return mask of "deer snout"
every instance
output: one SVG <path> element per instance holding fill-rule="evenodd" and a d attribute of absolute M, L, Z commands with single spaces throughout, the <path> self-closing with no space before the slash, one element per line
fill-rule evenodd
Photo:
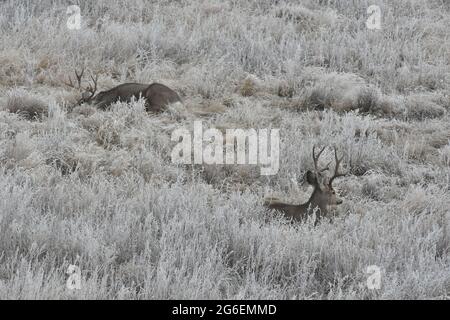
<path fill-rule="evenodd" d="M 336 200 L 336 204 L 339 205 L 343 203 L 343 200 L 338 198 Z"/>

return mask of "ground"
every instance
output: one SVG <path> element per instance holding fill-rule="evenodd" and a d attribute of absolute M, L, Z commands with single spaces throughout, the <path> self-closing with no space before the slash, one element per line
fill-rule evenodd
<path fill-rule="evenodd" d="M 270 1 L 266 0 L 228 1 L 142 1 L 117 0 L 80 2 L 81 30 L 71 30 L 67 23 L 69 1 L 5 0 L 0 3 L 0 299 L 405 299 L 449 298 L 450 290 L 450 211 L 450 71 L 450 2 L 443 0 Z M 280 169 L 275 176 L 262 176 L 257 165 L 175 165 L 171 160 L 171 133 L 180 126 L 192 130 L 194 121 L 202 120 L 204 128 L 280 128 Z M 311 221 L 293 224 L 264 208 L 264 198 L 275 197 L 290 203 L 303 203 L 311 192 L 302 177 L 313 167 L 311 151 L 313 145 L 335 146 L 344 157 L 343 164 L 349 175 L 336 180 L 335 186 L 344 203 L 335 209 L 335 218 L 315 224 Z M 146 114 L 143 100 L 116 104 L 104 112 L 88 105 L 73 107 L 81 93 L 63 83 L 81 67 L 98 76 L 101 91 L 125 82 L 164 83 L 180 93 L 184 105 L 171 106 L 161 114 Z M 375 4 L 381 11 L 380 29 L 367 28 L 368 8 Z M 65 284 L 74 265 L 81 272 L 80 290 Z M 369 286 L 375 270 L 380 270 L 380 288 Z M 324 158 L 334 157 L 330 147 Z"/>

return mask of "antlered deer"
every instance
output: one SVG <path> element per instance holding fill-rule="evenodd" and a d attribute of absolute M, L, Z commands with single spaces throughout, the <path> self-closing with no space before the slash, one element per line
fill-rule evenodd
<path fill-rule="evenodd" d="M 156 83 L 151 84 L 127 83 L 119 85 L 109 90 L 100 92 L 96 95 L 98 76 L 95 77 L 91 76 L 92 84 L 85 88 L 81 98 L 77 103 L 77 105 L 84 103 L 92 103 L 100 109 L 105 109 L 112 104 L 118 101 L 129 102 L 134 98 L 138 100 L 141 96 L 146 99 L 146 110 L 156 112 L 162 111 L 169 104 L 182 101 L 177 93 L 168 87 L 162 84 Z M 81 84 L 84 68 L 79 74 L 76 70 L 75 73 L 78 83 L 78 88 L 76 89 L 83 90 Z M 69 81 L 66 85 L 76 88 L 69 76 Z"/>
<path fill-rule="evenodd" d="M 301 221 L 303 220 L 316 209 L 318 209 L 318 218 L 328 215 L 330 205 L 331 206 L 335 206 L 341 204 L 342 200 L 338 198 L 332 184 L 335 178 L 343 176 L 346 174 L 339 172 L 339 166 L 343 158 L 344 157 L 338 158 L 336 148 L 334 149 L 335 161 L 335 168 L 333 176 L 330 179 L 323 175 L 323 172 L 329 169 L 329 163 L 325 168 L 321 169 L 318 168 L 318 161 L 320 156 L 325 149 L 325 147 L 322 148 L 316 156 L 315 152 L 315 146 L 312 152 L 315 172 L 310 171 L 308 170 L 305 176 L 308 183 L 314 187 L 313 192 L 307 202 L 299 205 L 288 204 L 284 203 L 267 203 L 266 205 L 268 208 L 277 210 L 283 213 L 287 217 L 292 219 L 295 221 Z"/>

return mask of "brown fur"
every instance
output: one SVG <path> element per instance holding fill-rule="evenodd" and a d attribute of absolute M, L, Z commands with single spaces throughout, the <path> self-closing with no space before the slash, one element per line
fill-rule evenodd
<path fill-rule="evenodd" d="M 181 99 L 177 93 L 163 84 L 153 83 L 145 90 L 144 96 L 147 100 L 147 111 L 151 111 L 158 112 L 160 111 L 168 105 L 177 102 L 181 102 Z"/>
<path fill-rule="evenodd" d="M 177 102 L 181 102 L 181 99 L 177 93 L 168 87 L 162 84 L 154 83 L 150 85 L 135 83 L 124 83 L 109 90 L 98 93 L 92 100 L 97 107 L 101 109 L 105 109 L 117 101 L 130 102 L 133 98 L 138 99 L 142 97 L 146 99 L 146 111 L 158 112 L 162 111 L 167 105 Z"/>
<path fill-rule="evenodd" d="M 265 205 L 270 209 L 276 210 L 282 213 L 288 218 L 294 221 L 302 221 L 309 215 L 313 213 L 316 208 L 317 210 L 317 218 L 320 219 L 320 218 L 328 215 L 330 207 L 333 207 L 342 203 L 342 200 L 338 198 L 335 191 L 332 186 L 332 182 L 337 177 L 345 175 L 338 172 L 339 165 L 342 159 L 338 159 L 336 149 L 335 150 L 335 157 L 336 165 L 334 174 L 330 179 L 322 175 L 323 171 L 328 170 L 328 165 L 326 169 L 318 170 L 318 159 L 324 148 L 319 152 L 317 157 L 315 156 L 315 152 L 313 147 L 313 156 L 316 172 L 308 171 L 307 172 L 305 177 L 307 182 L 314 187 L 314 191 L 307 202 L 299 205 L 296 205 L 284 203 L 274 203 L 270 202 Z"/>
<path fill-rule="evenodd" d="M 318 209 L 317 214 L 319 219 L 320 218 L 328 215 L 330 206 L 341 204 L 342 200 L 338 198 L 333 188 L 326 185 L 320 186 L 316 180 L 312 183 L 308 180 L 309 183 L 314 186 L 314 191 L 307 202 L 302 204 L 297 205 L 282 203 L 269 203 L 265 205 L 270 209 L 273 209 L 282 212 L 286 218 L 296 221 L 302 221 L 306 219 L 308 215 L 312 214 L 315 209 Z M 313 175 L 312 171 L 308 171 L 307 175 Z"/>

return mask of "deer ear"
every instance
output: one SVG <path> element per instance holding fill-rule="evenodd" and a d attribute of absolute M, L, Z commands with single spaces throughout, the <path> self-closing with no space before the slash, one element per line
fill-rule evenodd
<path fill-rule="evenodd" d="M 313 171 L 308 170 L 305 175 L 306 181 L 311 185 L 317 185 L 318 183 L 316 175 L 312 172 Z"/>

